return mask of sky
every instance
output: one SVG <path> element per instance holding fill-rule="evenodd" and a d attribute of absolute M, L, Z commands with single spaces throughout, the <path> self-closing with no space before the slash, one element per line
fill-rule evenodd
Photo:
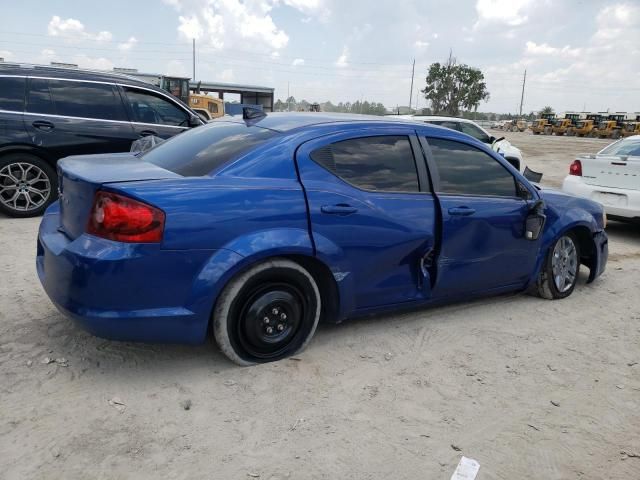
<path fill-rule="evenodd" d="M 46 64 L 56 60 L 96 69 L 135 68 L 139 71 L 192 76 L 192 40 L 196 38 L 196 76 L 197 80 L 241 83 L 274 87 L 276 98 L 285 99 L 288 91 L 298 100 L 343 102 L 363 99 L 382 103 L 389 108 L 409 104 L 412 62 L 415 58 L 415 79 L 411 106 L 429 106 L 418 90 L 424 88 L 428 66 L 435 61 L 445 62 L 451 50 L 457 61 L 483 70 L 491 98 L 478 110 L 505 113 L 519 110 L 523 73 L 527 71 L 523 112 L 537 111 L 548 104 L 558 111 L 640 111 L 640 0 L 325 0 L 111 0 L 107 2 L 68 0 L 5 2 L 0 23 L 0 57 L 10 61 Z"/>

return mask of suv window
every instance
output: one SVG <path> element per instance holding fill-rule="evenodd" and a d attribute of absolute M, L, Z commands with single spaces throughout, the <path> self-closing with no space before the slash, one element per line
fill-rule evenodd
<path fill-rule="evenodd" d="M 499 162 L 484 152 L 474 147 L 456 141 L 428 138 L 433 157 L 439 171 L 440 183 L 440 193 L 487 196 L 499 196 L 512 197 L 516 196 L 515 178 Z"/>
<path fill-rule="evenodd" d="M 33 78 L 30 81 L 26 110 L 32 113 L 55 114 L 54 106 L 51 97 L 49 86 L 49 81 L 45 79 Z"/>
<path fill-rule="evenodd" d="M 144 160 L 183 176 L 202 176 L 210 173 L 229 161 L 237 158 L 246 152 L 278 134 L 275 131 L 254 126 L 247 126 L 243 123 L 221 122 L 217 123 L 209 123 L 206 127 L 192 129 L 175 136 L 163 143 L 143 154 L 141 158 Z"/>
<path fill-rule="evenodd" d="M 151 93 L 126 87 L 125 89 L 133 115 L 133 120 L 140 123 L 159 124 L 175 126 L 188 126 L 189 117 L 186 111 L 162 97 Z"/>
<path fill-rule="evenodd" d="M 490 143 L 489 140 L 490 137 L 482 130 L 472 123 L 460 122 L 459 124 L 461 129 L 463 133 L 467 134 L 479 140 L 484 143 Z"/>
<path fill-rule="evenodd" d="M 26 81 L 25 78 L 17 77 L 0 77 L 0 110 L 5 110 L 22 112 L 24 110 L 25 90 L 25 85 Z"/>
<path fill-rule="evenodd" d="M 419 186 L 418 177 L 413 152 L 407 136 L 375 136 L 347 140 L 334 143 L 320 148 L 312 152 L 310 156 L 314 161 L 345 181 L 364 190 L 406 192 L 419 192 Z"/>
<path fill-rule="evenodd" d="M 127 117 L 121 100 L 113 85 L 97 83 L 56 80 L 49 80 L 49 88 L 55 107 L 56 114 L 65 116 L 112 120 L 126 121 Z"/>

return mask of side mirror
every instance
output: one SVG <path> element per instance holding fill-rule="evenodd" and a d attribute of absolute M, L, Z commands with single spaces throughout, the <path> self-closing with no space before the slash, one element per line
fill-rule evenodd
<path fill-rule="evenodd" d="M 485 143 L 491 144 L 495 143 L 496 139 L 495 136 L 489 136 L 485 141 Z"/>
<path fill-rule="evenodd" d="M 538 239 L 546 221 L 546 216 L 544 213 L 544 202 L 541 200 L 537 200 L 530 209 L 530 212 L 526 219 L 525 230 L 525 238 L 534 241 Z"/>
<path fill-rule="evenodd" d="M 200 126 L 204 123 L 203 122 L 198 115 L 192 114 L 189 119 L 189 126 L 193 128 L 194 127 Z"/>
<path fill-rule="evenodd" d="M 503 136 L 496 139 L 495 137 L 491 137 L 494 138 L 493 142 L 491 143 L 496 143 L 500 141 L 505 139 L 505 137 Z"/>

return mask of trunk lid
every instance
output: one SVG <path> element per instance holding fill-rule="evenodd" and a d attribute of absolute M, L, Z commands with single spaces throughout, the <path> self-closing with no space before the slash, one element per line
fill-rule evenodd
<path fill-rule="evenodd" d="M 179 175 L 147 162 L 131 153 L 117 154 L 91 155 L 67 157 L 58 162 L 61 228 L 68 237 L 74 239 L 84 233 L 86 228 L 95 193 L 101 186 L 116 182 L 122 182 L 179 178 Z"/>
<path fill-rule="evenodd" d="M 640 190 L 640 157 L 633 156 L 591 155 L 578 157 L 582 165 L 582 174 L 584 182 L 590 185 L 606 187 L 636 190 Z"/>

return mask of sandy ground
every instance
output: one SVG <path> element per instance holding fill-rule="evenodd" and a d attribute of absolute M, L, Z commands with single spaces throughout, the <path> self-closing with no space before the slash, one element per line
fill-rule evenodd
<path fill-rule="evenodd" d="M 90 336 L 56 312 L 39 286 L 34 267 L 35 242 L 38 219 L 18 220 L 0 218 L 0 460 L 0 478 L 7 479 L 252 479 L 449 479 L 462 454 L 481 463 L 478 479 L 640 479 L 640 321 L 640 228 L 616 224 L 609 226 L 611 257 L 607 272 L 595 284 L 585 285 L 585 274 L 572 297 L 553 302 L 518 294 L 412 313 L 359 320 L 337 326 L 321 326 L 307 350 L 294 359 L 252 368 L 238 368 L 226 360 L 211 343 L 198 347 L 115 343 Z M 544 173 L 550 184 L 559 184 L 575 152 L 598 150 L 605 141 L 509 135 L 513 143 L 523 148 L 529 166 Z M 46 356 L 59 362 L 43 363 Z"/>

